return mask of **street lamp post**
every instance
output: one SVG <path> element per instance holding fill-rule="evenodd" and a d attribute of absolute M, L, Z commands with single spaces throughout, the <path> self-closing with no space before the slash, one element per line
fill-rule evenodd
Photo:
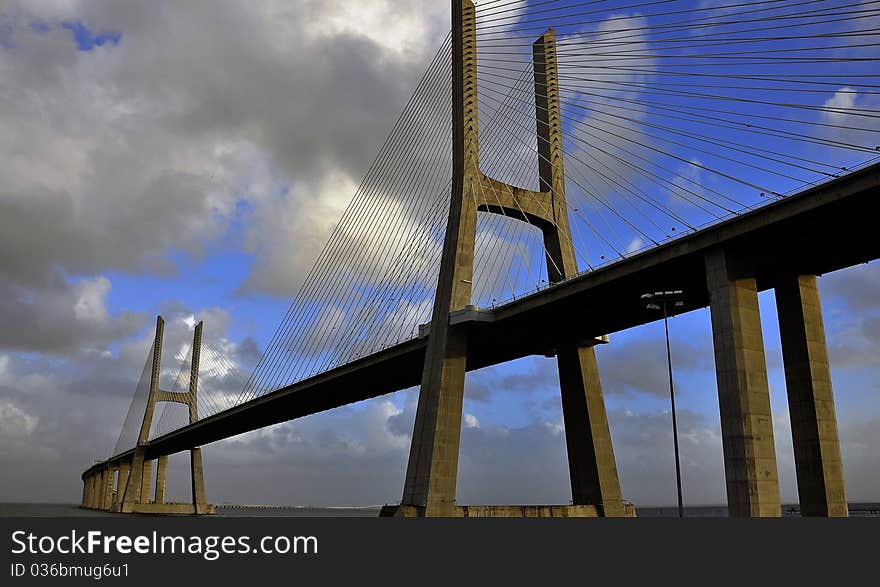
<path fill-rule="evenodd" d="M 671 407 L 675 462 L 679 518 L 683 516 L 683 505 L 679 450 L 674 388 L 668 322 L 668 305 L 672 302 L 673 308 L 684 306 L 681 300 L 682 290 L 662 291 L 641 295 L 642 299 L 647 301 L 646 307 L 649 309 L 658 310 L 662 309 L 664 322 Z"/>

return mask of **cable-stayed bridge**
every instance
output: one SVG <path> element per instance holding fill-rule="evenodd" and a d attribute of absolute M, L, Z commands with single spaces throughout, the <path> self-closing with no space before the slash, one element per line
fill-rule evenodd
<path fill-rule="evenodd" d="M 445 38 L 252 373 L 233 386 L 235 368 L 221 350 L 201 343 L 201 324 L 172 389 L 161 389 L 162 319 L 114 453 L 84 472 L 84 506 L 125 512 L 207 513 L 200 447 L 223 438 L 415 386 L 421 387 L 402 503 L 384 513 L 402 516 L 634 516 L 621 493 L 594 349 L 612 333 L 662 318 L 644 305 L 643 293 L 683 290 L 683 311 L 711 308 L 729 507 L 734 516 L 780 516 L 773 431 L 757 292 L 776 290 L 801 508 L 806 515 L 846 516 L 846 499 L 829 367 L 816 276 L 878 258 L 879 244 L 874 236 L 880 169 L 874 162 L 880 133 L 876 68 L 880 10 L 876 2 L 815 1 L 721 2 L 541 2 L 452 0 L 452 32 Z M 455 496 L 465 373 L 530 355 L 557 356 L 573 504 L 530 507 L 458 505 Z M 164 488 L 168 454 L 191 450 L 193 501 L 187 504 L 165 504 Z"/>

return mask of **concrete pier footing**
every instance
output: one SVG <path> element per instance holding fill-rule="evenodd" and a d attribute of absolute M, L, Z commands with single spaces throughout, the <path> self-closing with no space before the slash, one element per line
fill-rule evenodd
<path fill-rule="evenodd" d="M 493 518 L 593 518 L 604 517 L 600 507 L 593 505 L 454 505 L 448 517 Z M 379 517 L 401 517 L 408 518 L 427 517 L 424 509 L 416 506 L 406 505 L 384 505 L 380 511 Z M 624 504 L 618 517 L 635 517 L 636 513 L 633 504 Z"/>

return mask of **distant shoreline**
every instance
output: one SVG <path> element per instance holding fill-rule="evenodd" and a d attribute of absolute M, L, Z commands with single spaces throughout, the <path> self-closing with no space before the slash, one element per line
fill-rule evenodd
<path fill-rule="evenodd" d="M 382 505 L 356 506 L 320 506 L 265 504 L 216 504 L 217 516 L 222 517 L 377 517 Z M 0 517 L 86 517 L 119 516 L 127 515 L 80 508 L 77 504 L 49 503 L 0 503 Z M 685 506 L 685 517 L 727 517 L 727 505 L 703 506 Z M 664 517 L 678 517 L 677 506 L 636 506 L 638 516 L 651 518 Z M 880 517 L 880 502 L 850 503 L 849 508 L 851 517 Z M 783 517 L 797 517 L 799 513 L 799 505 L 795 504 L 783 504 L 782 509 Z"/>

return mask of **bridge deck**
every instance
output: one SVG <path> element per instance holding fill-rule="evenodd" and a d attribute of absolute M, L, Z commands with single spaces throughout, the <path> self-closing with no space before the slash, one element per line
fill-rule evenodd
<path fill-rule="evenodd" d="M 534 354 L 550 354 L 556 345 L 580 341 L 658 320 L 658 315 L 645 309 L 640 297 L 642 293 L 666 289 L 682 289 L 685 293 L 685 312 L 709 305 L 703 257 L 706 251 L 719 246 L 727 247 L 756 278 L 760 290 L 772 288 L 778 274 L 820 274 L 877 259 L 880 241 L 875 235 L 880 193 L 880 164 L 876 164 L 702 230 L 496 308 L 454 319 L 455 327 L 470 329 L 468 369 L 472 370 Z M 273 392 L 150 441 L 145 447 L 149 459 L 217 441 L 270 425 L 419 385 L 425 350 L 425 339 L 411 340 Z M 131 455 L 134 449 L 111 458 L 116 462 Z M 549 330 L 547 324 L 560 325 Z"/>

